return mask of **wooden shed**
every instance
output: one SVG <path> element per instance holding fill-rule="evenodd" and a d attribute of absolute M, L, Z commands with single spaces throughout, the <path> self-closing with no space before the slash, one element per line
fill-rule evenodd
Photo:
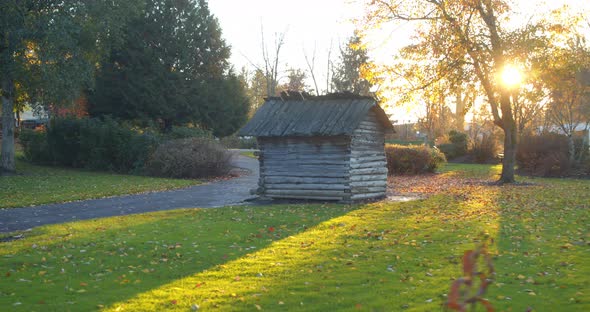
<path fill-rule="evenodd" d="M 261 197 L 278 198 L 332 200 L 344 202 L 385 198 L 387 180 L 387 170 L 384 149 L 384 136 L 386 132 L 393 131 L 393 127 L 385 113 L 372 97 L 357 96 L 352 94 L 335 94 L 324 96 L 310 96 L 298 93 L 291 93 L 277 97 L 269 98 L 238 134 L 242 136 L 256 136 L 259 148 L 260 175 L 258 193 Z"/>

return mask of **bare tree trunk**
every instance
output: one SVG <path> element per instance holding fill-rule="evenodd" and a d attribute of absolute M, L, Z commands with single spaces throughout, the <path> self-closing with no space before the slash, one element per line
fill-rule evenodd
<path fill-rule="evenodd" d="M 267 96 L 271 97 L 276 95 L 276 89 L 278 84 L 279 64 L 279 56 L 281 49 L 284 44 L 285 32 L 279 34 L 275 34 L 274 55 L 270 55 L 267 48 L 264 37 L 264 29 L 261 23 L 261 39 L 262 51 L 264 63 L 264 73 L 266 78 L 267 86 Z"/>
<path fill-rule="evenodd" d="M 331 62 L 332 44 L 332 39 L 330 42 L 330 45 L 327 56 L 327 63 L 326 82 L 326 94 L 327 94 L 331 93 L 330 86 L 330 80 Z"/>
<path fill-rule="evenodd" d="M 500 184 L 511 183 L 515 183 L 515 169 L 516 159 L 517 137 L 517 129 L 510 104 L 511 104 L 510 96 L 507 92 L 501 95 L 502 121 L 502 128 L 504 132 L 504 156 L 501 176 L 498 182 Z"/>
<path fill-rule="evenodd" d="M 465 109 L 466 105 L 465 104 L 465 100 L 462 95 L 461 93 L 461 89 L 458 89 L 456 92 L 455 123 L 455 127 L 458 129 L 456 130 L 461 132 L 465 131 Z"/>
<path fill-rule="evenodd" d="M 303 49 L 304 55 L 304 57 L 313 82 L 314 83 L 315 91 L 316 95 L 319 96 L 320 94 L 317 82 L 314 71 L 315 67 L 315 66 L 316 46 L 314 44 L 314 49 L 312 57 L 310 61 L 304 48 L 304 51 Z"/>
<path fill-rule="evenodd" d="M 573 165 L 576 163 L 575 152 L 575 145 L 573 135 L 572 136 L 573 130 L 572 133 L 571 133 L 567 135 L 568 151 L 568 155 L 570 164 Z"/>
<path fill-rule="evenodd" d="M 504 132 L 505 136 L 504 141 L 504 154 L 502 170 L 501 176 L 498 182 L 501 184 L 508 183 L 512 183 L 516 181 L 514 177 L 515 173 L 516 154 L 517 132 L 514 126 L 512 129 L 506 129 Z"/>
<path fill-rule="evenodd" d="M 14 83 L 9 77 L 2 77 L 1 87 L 2 87 L 2 140 L 1 161 L 0 173 L 15 173 L 15 140 L 14 136 L 15 130 L 15 124 L 13 111 L 14 105 L 13 106 L 14 96 Z"/>

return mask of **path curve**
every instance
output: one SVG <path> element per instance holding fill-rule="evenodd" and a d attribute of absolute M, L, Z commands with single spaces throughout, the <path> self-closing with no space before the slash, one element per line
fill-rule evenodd
<path fill-rule="evenodd" d="M 176 190 L 129 195 L 56 204 L 41 205 L 32 207 L 12 208 L 0 209 L 0 233 L 25 230 L 42 225 L 60 223 L 81 220 L 173 209 L 194 207 L 203 208 L 218 207 L 243 204 L 245 200 L 251 198 L 250 190 L 257 186 L 259 174 L 258 160 L 236 154 L 232 160 L 232 165 L 238 168 L 247 169 L 249 173 L 230 180 L 209 183 Z"/>

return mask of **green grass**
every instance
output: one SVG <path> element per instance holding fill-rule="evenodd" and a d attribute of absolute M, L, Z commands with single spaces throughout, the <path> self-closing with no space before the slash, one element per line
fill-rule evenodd
<path fill-rule="evenodd" d="M 248 157 L 257 159 L 257 156 L 254 155 L 254 152 L 250 151 L 243 151 L 239 153 L 241 154 L 240 155 Z"/>
<path fill-rule="evenodd" d="M 463 177 L 474 178 L 499 179 L 501 173 L 502 167 L 500 164 L 494 165 L 465 164 L 461 163 L 445 163 L 439 171 L 443 173 L 454 175 L 459 175 Z M 522 179 L 518 176 L 519 180 Z"/>
<path fill-rule="evenodd" d="M 99 309 L 110 311 L 156 311 L 171 310 L 190 311 L 192 305 L 199 305 L 201 310 L 249 311 L 256 310 L 359 311 L 440 311 L 452 280 L 462 275 L 460 263 L 464 251 L 473 248 L 484 232 L 495 239 L 491 248 L 497 273 L 496 280 L 486 295 L 498 311 L 525 311 L 530 305 L 537 311 L 590 311 L 590 230 L 590 180 L 535 179 L 533 185 L 500 187 L 474 183 L 455 187 L 447 192 L 423 200 L 403 203 L 380 203 L 358 206 L 330 205 L 287 205 L 263 207 L 229 207 L 217 209 L 190 209 L 78 222 L 37 228 L 20 240 L 2 243 L 0 250 L 0 306 L 17 311 L 85 311 Z M 493 178 L 497 170 L 490 166 L 450 166 L 445 169 L 444 175 Z"/>
<path fill-rule="evenodd" d="M 166 179 L 131 175 L 122 175 L 104 172 L 99 172 L 32 165 L 23 161 L 17 160 L 17 175 L 0 177 L 0 208 L 20 207 L 34 205 L 98 198 L 111 196 L 172 189 L 185 187 L 201 183 L 200 181 L 194 180 Z"/>
<path fill-rule="evenodd" d="M 424 140 L 400 140 L 392 139 L 390 140 L 386 140 L 386 144 L 409 145 L 424 145 Z"/>

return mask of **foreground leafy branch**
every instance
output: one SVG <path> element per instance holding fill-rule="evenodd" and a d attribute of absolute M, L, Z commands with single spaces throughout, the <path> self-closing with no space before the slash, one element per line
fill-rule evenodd
<path fill-rule="evenodd" d="M 482 298 L 491 284 L 495 275 L 495 272 L 491 257 L 488 251 L 487 244 L 488 240 L 486 239 L 474 250 L 466 250 L 462 258 L 463 272 L 464 276 L 454 281 L 451 286 L 446 307 L 452 310 L 459 311 L 466 311 L 470 307 L 474 309 L 478 302 L 485 307 L 488 312 L 494 311 L 492 304 L 487 300 Z M 485 269 L 481 271 L 478 270 L 478 263 L 484 265 Z"/>

